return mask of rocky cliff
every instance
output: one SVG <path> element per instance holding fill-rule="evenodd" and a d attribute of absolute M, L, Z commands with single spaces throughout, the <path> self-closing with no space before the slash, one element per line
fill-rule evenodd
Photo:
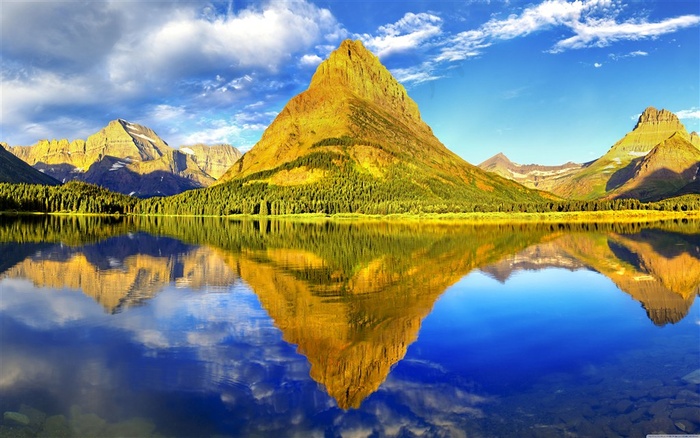
<path fill-rule="evenodd" d="M 236 161 L 241 154 L 229 145 L 218 145 L 211 148 L 202 144 L 192 148 L 173 149 L 150 128 L 118 118 L 105 127 L 85 140 L 42 140 L 32 146 L 8 147 L 9 151 L 35 168 L 61 181 L 80 180 L 96 184 L 118 192 L 143 197 L 171 195 L 195 188 L 208 187 L 217 178 L 206 171 L 219 175 Z"/>

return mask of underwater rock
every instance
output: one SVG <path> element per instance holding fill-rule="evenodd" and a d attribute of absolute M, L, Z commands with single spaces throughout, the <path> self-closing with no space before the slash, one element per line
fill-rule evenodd
<path fill-rule="evenodd" d="M 43 428 L 37 435 L 38 438 L 67 438 L 72 436 L 71 430 L 64 415 L 55 415 L 47 418 L 44 423 Z"/>
<path fill-rule="evenodd" d="M 28 405 L 22 404 L 20 408 L 19 413 L 27 416 L 29 420 L 29 425 L 33 432 L 38 432 L 42 427 L 46 419 L 46 414 L 39 410 Z"/>
<path fill-rule="evenodd" d="M 30 420 L 28 416 L 17 412 L 10 411 L 6 411 L 3 415 L 4 422 L 8 422 L 14 424 L 26 426 L 30 424 Z"/>
<path fill-rule="evenodd" d="M 682 380 L 688 383 L 696 384 L 700 384 L 700 369 L 698 369 L 682 377 Z"/>
<path fill-rule="evenodd" d="M 677 428 L 681 431 L 687 433 L 694 433 L 697 429 L 697 428 L 694 424 L 689 421 L 685 420 L 679 420 L 674 423 Z"/>
<path fill-rule="evenodd" d="M 673 410 L 670 415 L 672 419 L 677 420 L 688 420 L 696 424 L 700 425 L 700 412 L 697 408 L 689 407 L 684 408 L 678 408 Z"/>

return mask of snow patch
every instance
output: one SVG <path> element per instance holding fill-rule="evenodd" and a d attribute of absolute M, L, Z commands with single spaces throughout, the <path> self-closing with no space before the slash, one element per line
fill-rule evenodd
<path fill-rule="evenodd" d="M 633 156 L 638 157 L 646 156 L 648 152 L 643 152 L 631 151 L 630 150 L 629 155 Z"/>
<path fill-rule="evenodd" d="M 611 164 L 607 166 L 602 169 L 603 170 L 611 169 L 616 168 L 616 166 L 612 164 Z"/>
<path fill-rule="evenodd" d="M 39 169 L 39 172 L 44 173 L 45 173 L 45 169 Z"/>
<path fill-rule="evenodd" d="M 119 162 L 114 163 L 109 170 L 110 171 L 114 171 L 124 167 L 127 164 L 121 161 L 117 161 Z"/>
<path fill-rule="evenodd" d="M 191 155 L 195 155 L 195 152 L 190 148 L 186 147 L 182 147 L 181 149 L 180 147 L 180 151 L 186 154 Z"/>
<path fill-rule="evenodd" d="M 133 191 L 129 193 L 129 196 L 133 196 L 136 192 L 137 191 Z"/>
<path fill-rule="evenodd" d="M 621 164 L 621 159 L 618 157 L 617 157 L 613 159 L 614 162 L 618 164 Z"/>
<path fill-rule="evenodd" d="M 145 139 L 153 143 L 157 143 L 155 142 L 157 141 L 145 135 L 137 133 L 131 133 L 132 136 L 141 137 L 139 138 Z"/>

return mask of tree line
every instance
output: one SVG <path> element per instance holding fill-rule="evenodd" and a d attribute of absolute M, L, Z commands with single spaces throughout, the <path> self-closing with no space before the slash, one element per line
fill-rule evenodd
<path fill-rule="evenodd" d="M 342 213 L 359 213 L 364 214 L 506 212 L 538 213 L 619 210 L 642 210 L 683 211 L 700 210 L 700 195 L 686 195 L 661 201 L 644 203 L 632 198 L 588 201 L 566 200 L 539 202 L 526 202 L 494 201 L 490 198 L 468 199 L 458 193 L 450 193 L 448 186 L 440 186 L 431 191 L 419 190 L 417 186 L 404 183 L 402 179 L 386 178 L 380 180 L 353 170 L 337 171 L 317 183 L 292 186 L 277 186 L 263 181 L 269 171 L 206 189 L 193 190 L 169 197 L 139 199 L 110 191 L 95 185 L 74 181 L 61 186 L 0 183 L 0 211 L 54 213 L 68 212 L 101 214 L 196 215 L 224 216 L 231 215 L 252 215 L 273 216 L 312 213 L 331 215 Z M 316 168 L 331 169 L 333 156 L 327 154 L 312 156 L 303 157 Z"/>

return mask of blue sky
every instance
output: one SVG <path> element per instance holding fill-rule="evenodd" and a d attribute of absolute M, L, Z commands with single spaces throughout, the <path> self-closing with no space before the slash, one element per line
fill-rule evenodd
<path fill-rule="evenodd" d="M 689 130 L 700 131 L 700 3 L 696 0 L 622 1 L 618 0 L 452 1 L 248 1 L 212 2 L 176 1 L 34 2 L 2 0 L 0 10 L 2 38 L 0 140 L 13 145 L 28 145 L 45 138 L 85 138 L 118 117 L 151 127 L 170 145 L 227 142 L 245 151 L 251 147 L 289 99 L 306 88 L 316 67 L 344 38 L 361 39 L 407 88 L 438 138 L 449 148 L 474 165 L 501 151 L 519 163 L 559 164 L 568 161 L 585 162 L 599 157 L 635 125 L 636 118 L 648 105 L 676 112 Z"/>

